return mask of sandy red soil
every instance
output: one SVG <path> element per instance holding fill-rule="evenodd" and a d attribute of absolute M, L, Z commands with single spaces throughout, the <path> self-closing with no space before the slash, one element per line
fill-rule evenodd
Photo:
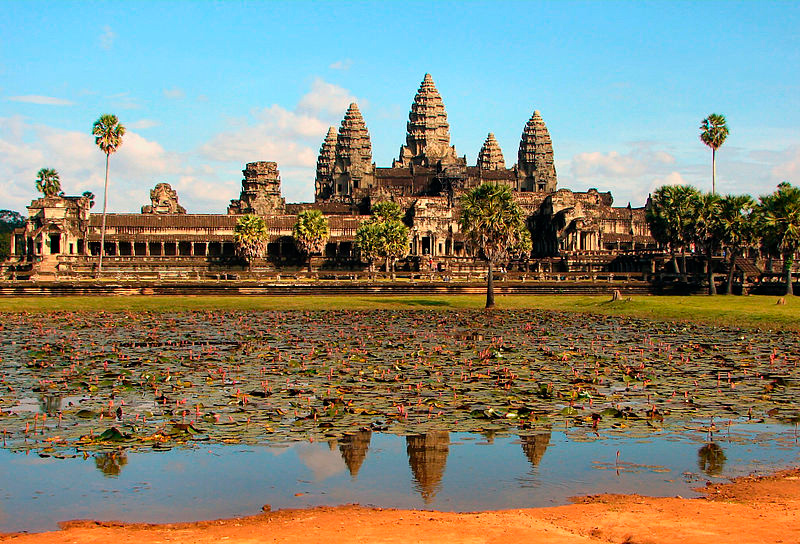
<path fill-rule="evenodd" d="M 316 543 L 404 543 L 419 542 L 500 543 L 608 543 L 625 544 L 696 543 L 701 544 L 800 543 L 800 468 L 769 476 L 741 478 L 732 483 L 709 486 L 703 489 L 704 497 L 697 499 L 644 497 L 637 495 L 602 495 L 578 498 L 574 504 L 558 507 L 470 513 L 453 513 L 367 508 L 355 505 L 269 512 L 247 518 L 163 525 L 108 523 L 77 521 L 63 523 L 59 532 L 1 535 L 0 541 L 31 544 L 47 543 L 116 544 L 141 543 L 227 543 L 238 544 L 267 542 Z"/>

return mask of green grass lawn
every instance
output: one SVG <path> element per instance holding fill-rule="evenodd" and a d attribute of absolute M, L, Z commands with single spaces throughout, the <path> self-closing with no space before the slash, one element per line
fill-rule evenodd
<path fill-rule="evenodd" d="M 372 296 L 293 296 L 279 297 L 257 296 L 130 296 L 22 297 L 0 299 L 0 312 L 97 311 L 172 311 L 199 310 L 315 310 L 338 309 L 447 309 L 482 308 L 485 300 L 482 295 L 468 296 L 404 296 L 394 297 Z M 787 297 L 785 305 L 776 305 L 777 297 L 771 296 L 680 296 L 635 296 L 628 300 L 612 302 L 608 296 L 501 296 L 497 298 L 498 310 L 531 308 L 641 317 L 659 320 L 686 320 L 731 325 L 800 330 L 800 298 Z"/>

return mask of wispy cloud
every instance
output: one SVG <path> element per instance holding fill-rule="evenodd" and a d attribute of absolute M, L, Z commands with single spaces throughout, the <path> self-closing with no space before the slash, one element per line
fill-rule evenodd
<path fill-rule="evenodd" d="M 141 119 L 136 121 L 126 123 L 125 126 L 130 129 L 146 129 L 158 126 L 162 123 L 151 119 Z"/>
<path fill-rule="evenodd" d="M 23 95 L 19 96 L 14 96 L 8 97 L 8 100 L 16 102 L 28 103 L 40 105 L 68 106 L 75 104 L 71 101 L 66 99 L 41 95 Z"/>
<path fill-rule="evenodd" d="M 116 36 L 116 35 L 108 24 L 103 27 L 103 31 L 99 38 L 100 47 L 105 50 L 110 50 L 113 46 Z"/>
<path fill-rule="evenodd" d="M 181 99 L 185 98 L 185 92 L 181 88 L 175 87 L 175 88 L 163 90 L 163 94 L 166 98 L 171 99 Z"/>
<path fill-rule="evenodd" d="M 342 71 L 349 70 L 353 63 L 352 59 L 347 58 L 348 59 L 339 60 L 329 65 L 329 69 L 340 70 L 344 70 Z"/>

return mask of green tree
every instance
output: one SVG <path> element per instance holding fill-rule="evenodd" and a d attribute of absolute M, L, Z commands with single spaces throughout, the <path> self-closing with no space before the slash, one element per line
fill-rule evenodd
<path fill-rule="evenodd" d="M 715 187 L 716 171 L 716 165 L 715 158 L 716 150 L 722 146 L 729 134 L 729 130 L 724 115 L 712 113 L 702 121 L 700 138 L 703 143 L 712 149 L 712 193 L 716 193 Z"/>
<path fill-rule="evenodd" d="M 380 224 L 372 219 L 370 219 L 361 223 L 358 228 L 355 237 L 355 245 L 358 249 L 363 260 L 367 261 L 371 273 L 373 271 L 374 261 L 379 255 L 378 251 L 380 246 L 381 229 Z"/>
<path fill-rule="evenodd" d="M 372 215 L 383 221 L 400 221 L 402 217 L 402 210 L 397 203 L 389 201 L 380 201 L 372 206 Z"/>
<path fill-rule="evenodd" d="M 249 263 L 254 259 L 263 257 L 266 252 L 267 245 L 269 238 L 269 232 L 266 223 L 262 217 L 255 215 L 244 215 L 238 219 L 234 229 L 234 240 L 237 254 L 242 258 Z"/>
<path fill-rule="evenodd" d="M 795 256 L 800 246 L 800 189 L 784 181 L 778 187 L 776 191 L 771 194 L 760 197 L 760 201 L 756 209 L 758 229 L 767 246 L 776 248 L 782 256 L 786 283 L 786 295 L 793 295 L 792 276 L 792 268 Z"/>
<path fill-rule="evenodd" d="M 713 264 L 713 255 L 719 247 L 722 238 L 720 220 L 721 198 L 713 193 L 703 193 L 694 198 L 690 222 L 693 241 L 696 247 L 704 254 L 706 262 L 706 277 L 709 295 L 716 295 L 716 286 L 713 276 L 714 269 Z"/>
<path fill-rule="evenodd" d="M 7 258 L 10 254 L 11 239 L 14 230 L 25 225 L 25 219 L 19 212 L 3 209 L 0 212 L 0 260 Z"/>
<path fill-rule="evenodd" d="M 383 201 L 375 204 L 371 207 L 372 217 L 360 225 L 356 233 L 356 244 L 362 256 L 369 264 L 371 273 L 374 268 L 374 260 L 379 257 L 385 259 L 386 273 L 393 273 L 396 260 L 407 255 L 409 250 L 408 243 L 409 229 L 401 220 L 403 213 L 398 203 Z"/>
<path fill-rule="evenodd" d="M 745 249 L 753 244 L 755 240 L 755 233 L 753 215 L 754 200 L 748 195 L 725 195 L 720 202 L 719 223 L 722 245 L 726 250 L 728 262 L 728 272 L 725 289 L 725 294 L 731 294 L 737 258 L 742 254 Z"/>
<path fill-rule="evenodd" d="M 329 225 L 327 219 L 320 210 L 306 210 L 299 213 L 295 224 L 293 228 L 293 236 L 299 250 L 307 255 L 308 259 L 308 273 L 312 272 L 311 258 L 313 253 L 322 253 L 329 236 Z"/>
<path fill-rule="evenodd" d="M 700 196 L 698 190 L 691 186 L 677 185 L 667 185 L 659 187 L 652 195 L 646 211 L 646 218 L 653 236 L 660 245 L 668 248 L 671 255 L 675 273 L 680 273 L 686 282 L 686 250 L 692 239 L 692 215 L 696 200 Z M 679 250 L 681 254 L 682 268 L 678 266 L 677 254 Z"/>
<path fill-rule="evenodd" d="M 405 257 L 409 251 L 409 228 L 399 220 L 395 219 L 391 219 L 378 222 L 378 246 L 377 251 L 379 256 L 385 258 L 386 262 L 386 272 L 393 274 L 396 260 Z"/>
<path fill-rule="evenodd" d="M 36 185 L 36 189 L 42 193 L 46 197 L 51 197 L 57 195 L 61 190 L 60 177 L 56 170 L 51 168 L 42 168 L 37 172 Z"/>
<path fill-rule="evenodd" d="M 112 114 L 103 114 L 94 124 L 92 130 L 92 135 L 95 136 L 95 143 L 106 156 L 106 161 L 104 191 L 103 208 L 101 230 L 101 238 L 98 265 L 98 275 L 102 273 L 102 262 L 105 249 L 104 244 L 105 240 L 107 205 L 108 182 L 109 176 L 109 163 L 110 155 L 115 152 L 122 144 L 122 138 L 125 133 L 125 127 L 119 123 L 118 118 Z"/>
<path fill-rule="evenodd" d="M 488 263 L 486 309 L 495 307 L 493 279 L 494 266 L 511 255 L 523 251 L 530 251 L 530 235 L 525 236 L 527 229 L 522 208 L 518 205 L 509 186 L 501 184 L 485 183 L 465 193 L 461 200 L 462 209 L 460 220 L 461 230 Z"/>

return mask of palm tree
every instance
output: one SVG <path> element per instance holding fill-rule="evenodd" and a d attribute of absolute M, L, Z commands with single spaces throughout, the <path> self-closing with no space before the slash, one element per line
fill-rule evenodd
<path fill-rule="evenodd" d="M 46 197 L 51 197 L 57 195 L 61 190 L 60 178 L 59 175 L 55 169 L 47 168 L 43 168 L 38 171 L 36 181 L 36 189 L 42 193 Z"/>
<path fill-rule="evenodd" d="M 729 267 L 725 290 L 726 295 L 731 294 L 737 258 L 746 248 L 754 243 L 754 233 L 752 212 L 755 203 L 750 195 L 727 195 L 721 199 L 720 204 L 719 224 L 722 238 L 722 244 L 727 250 Z"/>
<path fill-rule="evenodd" d="M 493 283 L 493 266 L 510 255 L 521 251 L 530 251 L 530 236 L 525 236 L 526 227 L 522 208 L 518 205 L 509 186 L 500 184 L 484 183 L 466 193 L 461 200 L 462 208 L 460 220 L 461 230 L 481 253 L 488 264 L 486 309 L 495 307 Z"/>
<path fill-rule="evenodd" d="M 296 223 L 293 228 L 293 235 L 296 243 L 301 252 L 306 253 L 308 257 L 308 269 L 309 275 L 312 271 L 312 263 L 311 265 L 312 254 L 323 252 L 324 248 L 329 236 L 329 227 L 327 219 L 320 210 L 305 210 L 298 214 Z"/>
<path fill-rule="evenodd" d="M 782 182 L 774 193 L 760 197 L 760 202 L 756 209 L 758 229 L 765 240 L 766 245 L 777 248 L 782 253 L 786 283 L 786 295 L 793 296 L 792 275 L 792 267 L 796 253 L 800 247 L 800 189 L 786 182 Z"/>
<path fill-rule="evenodd" d="M 122 137 L 125 133 L 125 127 L 119 123 L 117 116 L 110 114 L 104 114 L 93 124 L 92 133 L 95 137 L 95 143 L 106 155 L 106 162 L 104 192 L 103 210 L 101 232 L 101 239 L 98 263 L 98 275 L 102 273 L 102 261 L 105 248 L 104 244 L 106 225 L 109 162 L 110 154 L 115 153 L 122 143 Z"/>
<path fill-rule="evenodd" d="M 367 261 L 370 273 L 372 273 L 374 260 L 378 255 L 378 251 L 380 246 L 381 230 L 380 224 L 373 219 L 370 219 L 360 224 L 356 231 L 355 238 L 355 245 L 358 249 L 362 259 Z"/>
<path fill-rule="evenodd" d="M 266 252 L 267 245 L 269 238 L 269 232 L 266 223 L 262 217 L 255 215 L 245 215 L 239 218 L 234 228 L 234 241 L 238 255 L 248 262 L 248 266 L 253 259 L 263 257 Z"/>
<path fill-rule="evenodd" d="M 706 271 L 709 295 L 716 295 L 716 286 L 713 276 L 713 254 L 721 242 L 720 214 L 721 198 L 713 193 L 702 193 L 694 201 L 694 205 L 691 216 L 692 239 L 697 247 L 703 250 L 706 260 Z"/>
<path fill-rule="evenodd" d="M 394 274 L 394 266 L 397 259 L 405 257 L 409 251 L 409 230 L 407 226 L 400 221 L 395 219 L 379 222 L 379 239 L 378 254 L 386 259 L 386 272 Z"/>
<path fill-rule="evenodd" d="M 725 141 L 729 133 L 729 131 L 724 115 L 712 113 L 702 121 L 700 138 L 706 145 L 712 149 L 712 193 L 715 193 L 715 184 L 716 172 L 715 155 L 716 151 Z"/>
<path fill-rule="evenodd" d="M 691 186 L 677 185 L 678 186 L 666 185 L 658 188 L 652 195 L 646 213 L 646 217 L 652 233 L 658 243 L 669 248 L 675 272 L 681 274 L 684 282 L 687 278 L 686 259 L 686 248 L 691 243 L 692 233 L 691 218 L 695 203 L 700 194 L 698 190 Z M 679 249 L 682 257 L 682 269 L 678 266 L 677 255 Z"/>

